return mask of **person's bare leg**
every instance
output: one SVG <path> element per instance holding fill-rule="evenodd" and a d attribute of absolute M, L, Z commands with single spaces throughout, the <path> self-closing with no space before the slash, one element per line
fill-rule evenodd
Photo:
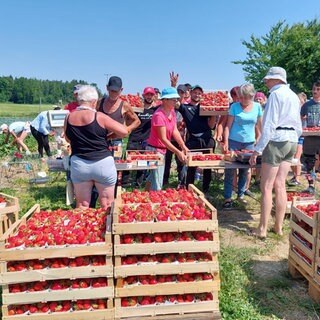
<path fill-rule="evenodd" d="M 280 164 L 279 168 L 274 184 L 276 203 L 276 214 L 275 219 L 274 232 L 277 234 L 282 235 L 282 231 L 283 223 L 285 215 L 287 202 L 286 184 L 286 179 L 289 171 L 290 169 L 290 163 L 286 161 L 285 161 Z"/>
<path fill-rule="evenodd" d="M 275 179 L 278 171 L 278 167 L 274 167 L 269 164 L 263 163 L 261 169 L 261 182 L 260 187 L 262 194 L 261 207 L 261 211 L 260 222 L 258 227 L 256 231 L 256 235 L 262 237 L 266 237 L 268 227 L 268 223 L 272 208 L 272 192 Z"/>
<path fill-rule="evenodd" d="M 99 202 L 102 209 L 107 210 L 110 208 L 114 200 L 114 195 L 115 185 L 106 187 L 105 186 L 98 183 L 95 183 L 95 185 L 98 191 L 99 195 Z"/>
<path fill-rule="evenodd" d="M 91 198 L 91 193 L 93 185 L 93 181 L 85 181 L 87 182 L 75 183 L 74 184 L 74 189 L 76 200 L 76 206 L 77 208 L 82 207 L 89 207 L 90 202 Z"/>
<path fill-rule="evenodd" d="M 17 143 L 20 148 L 22 147 L 25 151 L 29 153 L 30 152 L 29 149 L 24 142 L 24 141 L 28 134 L 26 131 L 23 131 L 20 135 L 17 140 Z"/>

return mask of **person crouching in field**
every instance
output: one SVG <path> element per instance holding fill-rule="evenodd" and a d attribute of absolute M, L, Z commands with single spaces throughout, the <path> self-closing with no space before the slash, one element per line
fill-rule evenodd
<path fill-rule="evenodd" d="M 24 142 L 25 138 L 27 137 L 30 132 L 30 122 L 19 121 L 11 123 L 9 126 L 6 124 L 2 124 L 0 128 L 0 133 L 2 133 L 6 134 L 6 136 L 4 142 L 5 144 L 8 143 L 10 136 L 12 136 L 14 140 L 13 140 L 12 144 L 15 144 L 20 152 L 24 149 L 27 155 L 31 154 L 28 147 L 27 146 Z"/>
<path fill-rule="evenodd" d="M 91 196 L 91 192 L 94 185 L 98 189 L 100 206 L 107 211 L 114 199 L 114 190 L 117 178 L 117 173 L 114 160 L 111 153 L 108 148 L 109 145 L 107 139 L 108 134 L 113 133 L 122 138 L 128 134 L 128 128 L 101 112 L 96 112 L 96 106 L 98 99 L 98 94 L 95 87 L 87 85 L 83 85 L 78 92 L 78 96 L 79 106 L 71 113 L 66 117 L 64 127 L 65 137 L 71 146 L 71 158 L 70 165 L 71 177 L 74 187 L 77 207 L 89 207 Z"/>

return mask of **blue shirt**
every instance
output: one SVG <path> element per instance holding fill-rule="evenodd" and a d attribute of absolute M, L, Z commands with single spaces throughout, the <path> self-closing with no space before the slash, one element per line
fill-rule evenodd
<path fill-rule="evenodd" d="M 253 102 L 253 106 L 250 112 L 244 112 L 239 102 L 231 104 L 229 111 L 229 115 L 234 117 L 234 120 L 230 129 L 229 138 L 235 141 L 239 142 L 248 143 L 255 142 L 255 126 L 257 122 L 258 118 L 262 117 L 262 109 L 260 104 L 256 102 Z"/>
<path fill-rule="evenodd" d="M 49 124 L 48 115 L 48 111 L 43 111 L 31 122 L 31 126 L 35 129 L 41 133 L 45 135 L 49 135 L 51 128 Z"/>

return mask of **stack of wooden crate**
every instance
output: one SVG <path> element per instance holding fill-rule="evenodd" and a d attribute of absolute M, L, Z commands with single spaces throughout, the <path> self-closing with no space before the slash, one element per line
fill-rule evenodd
<path fill-rule="evenodd" d="M 315 301 L 320 302 L 320 277 L 318 272 L 320 261 L 319 257 L 320 245 L 320 239 L 319 235 L 320 229 L 319 225 L 320 219 L 320 202 L 317 200 L 304 200 L 298 201 L 294 198 L 291 209 L 291 230 L 289 238 L 289 253 L 288 262 L 290 274 L 294 277 L 298 277 L 303 276 L 308 281 L 309 289 L 308 287 L 309 294 Z"/>
<path fill-rule="evenodd" d="M 3 236 L 3 241 L 0 246 L 0 270 L 2 290 L 2 309 L 3 319 L 73 319 L 113 319 L 114 314 L 113 301 L 114 294 L 111 233 L 111 218 L 108 219 L 105 241 L 90 244 L 18 248 L 6 248 L 5 245 L 10 237 L 22 226 L 26 224 L 28 219 L 35 213 L 40 211 L 39 205 L 35 205 L 19 220 L 11 226 Z"/>
<path fill-rule="evenodd" d="M 150 205 L 154 214 L 158 206 L 162 205 L 162 212 L 170 209 L 175 203 L 171 203 L 169 198 L 163 200 L 159 199 L 160 203 L 145 204 L 150 200 L 140 198 L 144 203 L 123 204 L 121 194 L 118 194 L 113 211 L 114 259 L 115 259 L 114 274 L 116 283 L 115 292 L 115 319 L 135 317 L 139 318 L 160 315 L 180 315 L 184 320 L 190 314 L 201 316 L 205 313 L 209 314 L 211 319 L 220 319 L 218 296 L 220 285 L 218 257 L 219 245 L 217 214 L 216 209 L 204 198 L 202 193 L 191 185 L 192 194 L 195 202 L 204 207 L 206 211 L 210 213 L 210 218 L 202 220 L 193 219 L 189 220 L 177 220 L 173 217 L 167 221 L 159 220 L 155 217 L 144 221 L 122 221 L 121 216 L 125 210 L 134 210 Z M 187 198 L 176 200 L 180 205 L 188 205 Z M 194 239 L 198 237 L 199 241 Z M 199 238 L 202 234 L 203 238 Z M 180 241 L 183 237 L 184 241 Z"/>

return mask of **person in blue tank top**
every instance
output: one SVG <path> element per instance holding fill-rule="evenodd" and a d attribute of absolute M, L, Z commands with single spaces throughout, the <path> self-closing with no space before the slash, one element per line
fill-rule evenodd
<path fill-rule="evenodd" d="M 239 102 L 234 103 L 230 106 L 227 124 L 224 133 L 224 151 L 249 150 L 253 150 L 255 142 L 259 139 L 261 133 L 262 115 L 262 109 L 260 104 L 253 101 L 255 94 L 254 86 L 248 83 L 240 86 L 239 91 Z M 231 195 L 232 197 L 233 179 L 235 170 L 231 169 L 225 170 L 224 189 L 224 197 L 225 199 L 224 208 L 228 209 L 232 207 Z M 248 169 L 239 169 L 238 184 L 238 200 L 243 201 L 244 194 L 246 190 L 246 180 L 247 182 Z"/>

